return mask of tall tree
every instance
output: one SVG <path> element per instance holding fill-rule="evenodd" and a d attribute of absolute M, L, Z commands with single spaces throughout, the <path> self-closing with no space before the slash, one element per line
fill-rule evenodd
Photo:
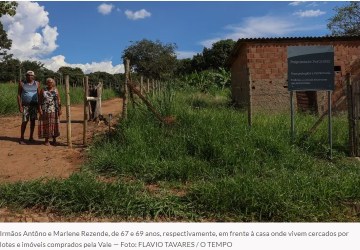
<path fill-rule="evenodd" d="M 191 64 L 193 71 L 191 72 L 195 72 L 195 71 L 199 72 L 204 70 L 208 68 L 207 67 L 205 63 L 204 57 L 202 53 L 197 53 L 197 54 L 193 56 L 191 63 Z"/>
<path fill-rule="evenodd" d="M 26 71 L 30 70 L 34 71 L 36 76 L 36 80 L 37 80 L 44 83 L 45 77 L 54 77 L 54 72 L 51 71 L 44 68 L 44 64 L 38 61 L 31 61 L 27 60 L 21 62 L 20 60 L 12 58 L 7 58 L 9 59 L 2 61 L 4 62 L 0 62 L 0 81 L 8 82 L 6 81 L 18 82 L 21 78 L 21 80 L 25 80 L 25 77 Z"/>
<path fill-rule="evenodd" d="M 184 59 L 180 59 L 177 61 L 176 74 L 177 75 L 184 75 L 189 74 L 193 72 L 192 65 L 192 59 L 188 58 Z"/>
<path fill-rule="evenodd" d="M 63 76 L 61 77 L 66 77 L 64 76 L 69 75 L 69 78 L 70 84 L 74 84 L 77 86 L 82 86 L 83 82 L 83 79 L 84 75 L 83 71 L 79 68 L 78 67 L 74 68 L 66 66 L 62 66 L 64 67 L 60 67 L 57 72 Z"/>
<path fill-rule="evenodd" d="M 98 72 L 95 72 L 88 74 L 90 84 L 92 84 L 96 85 L 101 81 L 103 82 L 104 86 L 110 87 L 108 86 L 112 85 L 114 88 L 117 81 L 114 75 L 110 74 L 111 73 L 96 71 Z"/>
<path fill-rule="evenodd" d="M 6 31 L 5 31 L 2 23 L 0 21 L 0 59 L 1 61 L 7 58 L 7 51 L 11 48 L 12 42 L 7 36 L 7 35 Z M 9 2 L 10 1 L 5 1 L 1 2 L 0 0 L 0 17 L 7 14 L 13 17 L 16 13 L 16 8 L 18 4 L 17 3 L 13 1 Z"/>
<path fill-rule="evenodd" d="M 355 2 L 353 1 L 349 3 L 349 4 L 342 7 L 337 7 L 334 9 L 336 12 L 335 16 L 329 19 L 327 26 L 330 30 L 332 33 L 332 35 L 360 35 L 360 2 Z"/>
<path fill-rule="evenodd" d="M 130 46 L 125 49 L 123 53 L 123 59 L 127 58 L 130 59 L 130 65 L 133 70 L 138 73 L 150 78 L 163 78 L 173 73 L 176 67 L 176 55 L 175 53 L 176 45 L 171 43 L 164 44 L 159 41 L 153 41 L 144 39 L 134 43 Z"/>
<path fill-rule="evenodd" d="M 214 43 L 210 49 L 206 48 L 203 49 L 203 55 L 205 63 L 205 68 L 208 69 L 213 69 L 226 68 L 226 62 L 236 42 L 231 39 L 226 39 L 228 40 L 221 40 L 217 42 Z"/>
<path fill-rule="evenodd" d="M 19 71 L 20 65 L 21 62 L 17 59 L 10 58 L 10 59 L 0 62 L 0 82 L 17 82 L 19 81 L 20 73 Z"/>

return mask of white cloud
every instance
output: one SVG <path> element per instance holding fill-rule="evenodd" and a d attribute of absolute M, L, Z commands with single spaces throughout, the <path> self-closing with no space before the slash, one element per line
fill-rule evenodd
<path fill-rule="evenodd" d="M 105 61 L 101 62 L 95 62 L 83 64 L 72 64 L 69 66 L 74 67 L 78 67 L 82 69 L 84 73 L 88 74 L 89 73 L 99 71 L 106 72 L 111 74 L 120 73 L 124 73 L 124 65 L 122 64 L 117 65 L 113 66 L 112 63 L 112 61 Z"/>
<path fill-rule="evenodd" d="M 176 51 L 177 59 L 182 59 L 191 58 L 199 52 L 189 51 Z"/>
<path fill-rule="evenodd" d="M 98 6 L 98 12 L 104 15 L 107 15 L 111 13 L 115 6 L 111 4 L 108 4 L 104 3 Z"/>
<path fill-rule="evenodd" d="M 301 1 L 294 1 L 288 4 L 292 6 L 297 6 L 302 4 L 305 2 Z"/>
<path fill-rule="evenodd" d="M 62 55 L 58 55 L 48 59 L 39 60 L 45 64 L 43 65 L 47 68 L 56 72 L 60 67 L 64 66 L 73 67 L 73 68 L 77 67 L 81 69 L 86 74 L 99 71 L 106 72 L 111 74 L 120 73 L 124 73 L 124 66 L 123 64 L 113 65 L 111 61 L 95 62 L 83 64 L 72 64 L 66 63 L 65 58 L 66 57 Z"/>
<path fill-rule="evenodd" d="M 294 13 L 294 15 L 296 15 L 300 17 L 316 17 L 326 14 L 326 12 L 318 10 L 312 10 L 300 11 L 302 10 L 299 11 Z"/>
<path fill-rule="evenodd" d="M 62 66 L 77 67 L 81 68 L 85 73 L 89 73 L 97 71 L 101 71 L 111 73 L 111 74 L 124 72 L 124 66 L 121 64 L 114 66 L 110 60 L 106 60 L 101 62 L 95 62 L 84 64 L 70 64 L 65 61 L 65 57 L 61 55 L 54 56 L 50 58 L 45 58 L 55 51 L 58 46 L 56 42 L 58 34 L 57 27 L 51 27 L 49 24 L 49 13 L 43 9 L 45 8 L 34 2 L 30 2 L 20 1 L 16 11 L 16 15 L 12 17 L 7 15 L 2 16 L 0 19 L 8 36 L 12 41 L 12 46 L 9 52 L 15 56 L 13 57 L 22 61 L 25 60 L 31 60 L 43 62 L 45 67 L 51 70 L 56 71 Z"/>
<path fill-rule="evenodd" d="M 307 7 L 316 7 L 320 5 L 316 2 L 313 2 L 309 4 L 308 3 Z"/>
<path fill-rule="evenodd" d="M 49 13 L 43 9 L 44 7 L 35 2 L 27 2 L 24 1 L 18 2 L 18 6 L 16 11 L 16 15 L 12 17 L 8 15 L 1 16 L 1 21 L 8 36 L 12 41 L 12 46 L 10 52 L 17 58 L 21 60 L 29 60 L 42 57 L 51 53 L 59 46 L 55 43 L 58 35 L 57 27 L 51 27 L 49 24 Z"/>
<path fill-rule="evenodd" d="M 223 39 L 231 39 L 236 41 L 241 38 L 248 38 L 271 37 L 277 37 L 281 36 L 290 35 L 294 33 L 294 32 L 314 30 L 324 28 L 324 27 L 320 25 L 305 26 L 301 23 L 295 21 L 297 20 L 290 21 L 289 18 L 285 18 L 270 16 L 265 16 L 261 17 L 252 17 L 245 19 L 243 23 L 239 25 L 230 25 L 225 28 L 231 31 L 231 32 L 220 37 L 213 38 L 200 42 L 200 44 L 206 47 L 210 47 L 213 43 Z"/>
<path fill-rule="evenodd" d="M 218 37 L 216 38 L 214 38 L 202 41 L 201 43 L 200 41 L 200 44 L 207 48 L 211 48 L 213 43 L 217 42 L 223 39 L 224 38 Z"/>
<path fill-rule="evenodd" d="M 125 16 L 126 15 L 128 19 L 133 20 L 143 19 L 147 17 L 150 17 L 151 15 L 152 14 L 144 9 L 141 9 L 141 10 L 134 12 L 130 10 L 126 10 L 125 12 Z"/>

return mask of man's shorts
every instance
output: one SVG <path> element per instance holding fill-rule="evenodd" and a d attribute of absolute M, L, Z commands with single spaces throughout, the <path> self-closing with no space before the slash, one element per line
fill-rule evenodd
<path fill-rule="evenodd" d="M 30 120 L 37 120 L 37 105 L 25 105 L 27 106 L 23 106 L 22 121 L 22 122 L 26 122 Z"/>

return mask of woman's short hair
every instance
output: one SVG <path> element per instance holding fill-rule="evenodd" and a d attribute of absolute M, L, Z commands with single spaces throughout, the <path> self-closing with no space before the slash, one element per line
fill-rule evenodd
<path fill-rule="evenodd" d="M 54 79 L 52 78 L 47 78 L 46 81 L 46 83 L 51 82 L 53 87 L 55 87 L 56 84 Z"/>

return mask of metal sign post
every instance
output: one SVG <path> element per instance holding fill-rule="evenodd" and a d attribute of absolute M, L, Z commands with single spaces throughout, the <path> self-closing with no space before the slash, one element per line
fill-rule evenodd
<path fill-rule="evenodd" d="M 293 93 L 295 91 L 318 91 L 323 90 L 328 91 L 328 102 L 329 126 L 328 131 L 329 135 L 330 155 L 330 159 L 332 159 L 332 141 L 331 100 L 332 92 L 334 89 L 334 50 L 333 46 L 288 46 L 287 52 L 288 56 L 288 90 L 290 91 L 291 111 L 291 139 L 293 143 L 295 135 Z"/>
<path fill-rule="evenodd" d="M 332 95 L 332 91 L 328 91 L 328 133 L 329 139 L 330 155 L 330 159 L 331 161 L 333 157 L 332 156 L 332 118 L 331 120 L 332 112 Z"/>
<path fill-rule="evenodd" d="M 293 91 L 290 91 L 290 100 L 291 116 L 291 142 L 294 143 L 295 137 L 295 129 L 294 112 L 294 108 L 293 95 Z"/>

